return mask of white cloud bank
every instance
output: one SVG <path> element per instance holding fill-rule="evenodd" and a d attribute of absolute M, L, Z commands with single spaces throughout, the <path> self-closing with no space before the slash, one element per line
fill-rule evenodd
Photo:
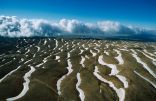
<path fill-rule="evenodd" d="M 41 36 L 54 36 L 56 37 L 61 35 L 62 36 L 71 36 L 69 35 L 76 36 L 82 36 L 95 38 L 116 37 L 134 38 L 135 39 L 144 38 L 146 39 L 148 37 L 152 38 L 156 36 L 156 31 L 154 30 L 149 30 L 138 28 L 139 27 L 127 26 L 123 25 L 117 22 L 107 21 L 103 21 L 95 23 L 84 23 L 77 20 L 71 20 L 63 19 L 56 23 L 45 20 L 37 19 L 30 20 L 26 19 L 20 19 L 14 16 L 0 16 L 0 36 L 9 37 L 22 37 Z"/>

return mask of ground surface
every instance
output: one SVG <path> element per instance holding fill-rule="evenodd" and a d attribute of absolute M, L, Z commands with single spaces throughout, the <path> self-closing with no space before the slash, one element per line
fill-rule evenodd
<path fill-rule="evenodd" d="M 14 100 L 21 101 L 85 101 L 149 101 L 156 101 L 156 43 L 121 41 L 98 40 L 66 39 L 40 38 L 26 38 L 4 39 L 6 38 L 0 40 L 0 101 L 4 101 L 6 100 L 10 101 Z"/>

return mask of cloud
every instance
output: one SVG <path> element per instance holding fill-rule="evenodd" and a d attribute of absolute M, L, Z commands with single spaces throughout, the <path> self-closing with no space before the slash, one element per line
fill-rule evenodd
<path fill-rule="evenodd" d="M 132 26 L 129 26 L 123 25 L 118 22 L 107 21 L 103 21 L 95 23 L 84 23 L 80 21 L 76 20 L 71 20 L 63 19 L 58 22 L 51 22 L 46 20 L 38 19 L 31 19 L 33 20 L 27 19 L 20 19 L 14 16 L 0 16 L 0 36 L 9 37 L 22 37 L 41 36 L 54 36 L 56 37 L 61 35 L 62 36 L 68 36 L 72 35 L 73 37 L 75 36 L 79 36 L 79 37 L 83 36 L 87 37 L 100 38 L 113 37 L 111 38 L 117 37 L 134 38 L 132 39 L 145 38 L 143 39 L 150 38 L 156 38 L 156 31 L 154 30 L 149 30 Z"/>

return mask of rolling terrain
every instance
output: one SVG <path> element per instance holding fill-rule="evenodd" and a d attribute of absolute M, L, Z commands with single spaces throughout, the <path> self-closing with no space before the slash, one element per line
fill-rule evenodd
<path fill-rule="evenodd" d="M 43 101 L 155 101 L 156 99 L 156 43 L 152 42 L 123 41 L 85 39 L 81 39 L 41 38 L 2 38 L 0 42 L 0 101 Z"/>

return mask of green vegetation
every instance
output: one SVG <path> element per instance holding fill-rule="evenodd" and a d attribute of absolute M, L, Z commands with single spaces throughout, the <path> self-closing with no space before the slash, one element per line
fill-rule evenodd
<path fill-rule="evenodd" d="M 25 82 L 24 75 L 30 70 L 30 66 L 34 66 L 35 70 L 28 79 L 30 80 L 29 89 L 26 93 L 27 94 L 16 100 L 21 101 L 80 101 L 80 92 L 76 89 L 76 85 L 78 81 L 77 76 L 76 78 L 77 73 L 80 73 L 81 81 L 79 88 L 84 92 L 85 97 L 85 101 L 119 101 L 120 99 L 116 91 L 106 82 L 99 80 L 94 74 L 96 65 L 98 68 L 98 74 L 107 81 L 112 82 L 117 89 L 123 88 L 125 91 L 125 101 L 155 101 L 156 97 L 156 88 L 149 82 L 134 72 L 136 72 L 152 82 L 152 83 L 156 85 L 156 78 L 141 64 L 140 64 L 133 55 L 133 49 L 144 64 L 145 62 L 155 75 L 156 73 L 156 65 L 153 64 L 153 60 L 149 58 L 142 53 L 144 53 L 156 60 L 156 43 L 125 41 L 98 40 L 78 39 L 65 39 L 43 38 L 35 37 L 37 38 L 7 38 L 0 41 L 0 101 L 19 95 L 23 89 L 23 83 Z M 113 70 L 110 66 L 103 65 L 99 63 L 99 56 L 103 56 L 103 61 L 108 64 L 112 64 L 116 66 L 118 73 L 113 75 L 110 75 Z M 119 60 L 115 59 L 119 54 L 113 49 L 119 50 L 124 63 L 119 65 Z M 57 81 L 64 76 L 65 78 L 61 82 L 60 87 L 61 95 L 58 94 Z M 127 88 L 124 87 L 124 82 L 117 77 L 119 75 L 125 77 L 128 84 Z M 84 67 L 80 63 L 82 60 L 82 55 L 85 60 L 83 61 Z M 145 49 L 149 54 L 144 52 Z M 93 56 L 94 52 L 97 55 Z M 107 55 L 105 51 L 109 53 Z M 8 73 L 12 73 L 9 76 Z M 70 73 L 70 68 L 72 70 Z M 92 50 L 92 52 L 89 51 Z"/>

